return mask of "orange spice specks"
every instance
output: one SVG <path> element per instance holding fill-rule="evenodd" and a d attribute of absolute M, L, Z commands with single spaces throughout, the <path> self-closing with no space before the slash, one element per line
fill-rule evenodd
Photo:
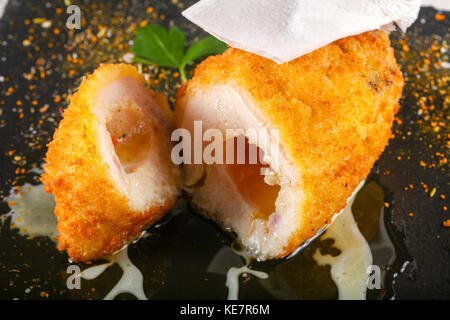
<path fill-rule="evenodd" d="M 445 20 L 446 16 L 445 18 L 445 15 L 438 13 L 435 15 L 435 20 L 437 21 L 441 21 Z"/>
<path fill-rule="evenodd" d="M 450 219 L 449 219 L 445 221 L 443 223 L 444 228 L 445 227 L 450 227 Z"/>
<path fill-rule="evenodd" d="M 413 212 L 409 212 L 409 216 L 411 217 L 415 215 L 414 214 Z"/>

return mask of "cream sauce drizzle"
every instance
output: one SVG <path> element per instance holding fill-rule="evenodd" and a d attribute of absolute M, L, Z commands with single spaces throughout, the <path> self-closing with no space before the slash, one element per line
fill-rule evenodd
<path fill-rule="evenodd" d="M 369 246 L 366 240 L 359 230 L 352 213 L 351 208 L 357 193 L 364 184 L 364 180 L 356 189 L 351 197 L 347 200 L 347 204 L 343 212 L 339 215 L 321 238 L 322 240 L 327 239 L 334 239 L 334 247 L 338 248 L 341 252 L 338 256 L 334 257 L 330 255 L 323 255 L 317 250 L 312 258 L 320 265 L 331 265 L 331 276 L 337 287 L 339 292 L 339 300 L 362 300 L 366 298 L 367 284 L 368 275 L 367 271 L 373 260 Z"/>
<path fill-rule="evenodd" d="M 431 6 L 438 10 L 450 11 L 450 1 L 448 0 L 422 0 L 422 2 L 421 6 Z"/>
<path fill-rule="evenodd" d="M 372 263 L 372 256 L 366 241 L 359 231 L 352 214 L 351 209 L 354 199 L 362 184 L 361 184 L 348 201 L 347 205 L 342 214 L 338 216 L 322 237 L 322 239 L 333 238 L 335 242 L 334 246 L 341 250 L 341 254 L 336 257 L 315 253 L 314 258 L 319 265 L 331 264 L 331 275 L 339 290 L 339 299 L 364 299 L 366 294 L 367 269 Z M 46 193 L 43 189 L 43 185 L 36 185 L 24 184 L 18 194 L 12 191 L 6 199 L 10 205 L 11 211 L 1 218 L 11 217 L 11 223 L 17 227 L 20 235 L 25 236 L 45 236 L 54 240 L 57 234 L 56 226 L 57 221 L 53 213 L 55 204 L 52 195 Z M 116 263 L 120 266 L 123 271 L 122 277 L 119 281 L 103 299 L 110 300 L 122 293 L 130 293 L 142 300 L 147 300 L 143 287 L 143 276 L 141 272 L 130 260 L 128 254 L 128 248 L 125 248 L 109 258 L 110 262 L 88 268 L 81 273 L 82 279 L 91 280 L 97 278 L 109 267 Z M 253 270 L 248 267 L 251 261 L 250 257 L 241 252 L 235 252 L 245 259 L 245 265 L 241 267 L 232 267 L 228 269 L 226 276 L 226 285 L 228 289 L 228 300 L 237 300 L 239 293 L 239 278 L 241 274 L 250 274 L 261 279 L 268 279 L 268 274 L 264 272 Z"/>
<path fill-rule="evenodd" d="M 228 287 L 228 295 L 227 300 L 238 300 L 239 290 L 239 278 L 241 274 L 251 274 L 256 277 L 262 279 L 268 279 L 268 274 L 264 272 L 260 271 L 253 270 L 248 267 L 251 262 L 251 258 L 243 252 L 234 251 L 238 254 L 244 258 L 246 262 L 244 266 L 237 268 L 232 266 L 228 271 L 226 277 L 226 287 Z"/>
<path fill-rule="evenodd" d="M 11 190 L 9 196 L 5 198 L 9 205 L 11 210 L 5 215 L 1 217 L 4 221 L 7 217 L 11 217 L 11 225 L 17 227 L 19 234 L 26 237 L 32 237 L 43 236 L 48 237 L 54 241 L 58 233 L 56 229 L 57 221 L 53 213 L 55 205 L 54 199 L 52 195 L 45 192 L 42 184 L 38 185 L 24 184 L 17 193 Z"/>

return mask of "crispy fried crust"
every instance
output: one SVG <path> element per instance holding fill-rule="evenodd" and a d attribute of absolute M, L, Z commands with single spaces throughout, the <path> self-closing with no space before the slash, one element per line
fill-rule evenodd
<path fill-rule="evenodd" d="M 108 164 L 102 159 L 98 144 L 96 118 L 93 112 L 96 91 L 121 76 L 131 76 L 142 82 L 143 78 L 134 67 L 123 64 L 116 65 L 101 65 L 93 74 L 83 81 L 78 90 L 71 99 L 71 103 L 64 113 L 64 117 L 54 135 L 54 139 L 48 146 L 43 175 L 41 179 L 45 186 L 45 191 L 54 194 L 56 203 L 55 214 L 58 220 L 58 249 L 67 251 L 70 257 L 75 261 L 84 261 L 99 258 L 110 254 L 118 250 L 139 235 L 143 228 L 155 222 L 169 209 L 172 204 L 168 202 L 163 206 L 150 207 L 146 212 L 133 212 L 129 206 L 127 198 L 118 192 L 110 176 Z"/>
<path fill-rule="evenodd" d="M 193 79 L 179 91 L 176 108 L 176 117 L 179 125 L 183 115 L 185 100 L 198 89 L 204 90 L 218 84 L 233 84 L 248 93 L 261 114 L 271 126 L 279 129 L 281 144 L 300 172 L 299 185 L 304 194 L 303 206 L 298 209 L 298 227 L 280 257 L 289 254 L 305 240 L 311 237 L 324 225 L 330 222 L 333 215 L 345 207 L 346 201 L 360 182 L 365 178 L 387 144 L 391 134 L 391 127 L 402 92 L 403 78 L 395 59 L 387 33 L 380 31 L 373 31 L 339 40 L 291 62 L 279 65 L 269 60 L 247 52 L 230 48 L 223 55 L 210 57 L 197 67 Z"/>

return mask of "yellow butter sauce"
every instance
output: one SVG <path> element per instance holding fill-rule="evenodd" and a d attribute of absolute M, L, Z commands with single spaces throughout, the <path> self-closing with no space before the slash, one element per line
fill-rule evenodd
<path fill-rule="evenodd" d="M 41 236 L 48 237 L 54 241 L 58 233 L 56 229 L 57 221 L 53 213 L 54 211 L 55 203 L 52 195 L 45 192 L 42 184 L 38 185 L 25 184 L 18 190 L 12 189 L 10 194 L 6 199 L 11 210 L 1 218 L 4 220 L 9 217 L 11 218 L 11 228 L 17 228 L 20 235 L 27 237 L 36 237 Z"/>

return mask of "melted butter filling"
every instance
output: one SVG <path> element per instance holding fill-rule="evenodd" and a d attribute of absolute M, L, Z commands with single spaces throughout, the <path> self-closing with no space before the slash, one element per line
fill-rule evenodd
<path fill-rule="evenodd" d="M 272 186 L 265 183 L 262 170 L 270 167 L 262 161 L 262 151 L 255 145 L 249 143 L 247 138 L 245 138 L 245 160 L 244 164 L 238 164 L 238 146 L 237 137 L 234 140 L 234 164 L 226 164 L 226 170 L 234 185 L 237 190 L 246 202 L 250 204 L 255 208 L 254 217 L 256 219 L 260 219 L 267 220 L 271 214 L 275 212 L 275 202 L 278 196 L 281 187 L 277 185 Z M 250 155 L 252 152 L 257 155 L 256 163 L 252 164 L 250 160 Z"/>
<path fill-rule="evenodd" d="M 128 173 L 134 167 L 146 158 L 151 146 L 151 136 L 150 132 L 151 124 L 150 120 L 147 118 L 139 107 L 130 104 L 128 106 L 117 109 L 112 118 L 106 125 L 119 160 L 124 167 Z"/>

